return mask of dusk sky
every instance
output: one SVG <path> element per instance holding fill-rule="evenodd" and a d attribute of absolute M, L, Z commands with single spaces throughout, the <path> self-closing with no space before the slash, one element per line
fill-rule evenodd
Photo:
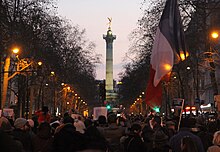
<path fill-rule="evenodd" d="M 128 36 L 137 26 L 137 22 L 141 15 L 141 11 L 140 9 L 142 0 L 58 0 L 58 12 L 60 16 L 64 17 L 69 20 L 72 25 L 78 25 L 82 29 L 86 29 L 86 38 L 95 43 L 96 47 L 95 52 L 102 55 L 102 64 L 98 65 L 96 71 L 96 79 L 105 79 L 105 66 L 106 60 L 105 62 L 106 57 L 105 50 L 105 41 L 103 38 L 103 34 L 106 34 L 108 27 L 108 21 L 107 17 L 112 17 L 112 29 L 113 35 L 116 35 L 116 39 L 113 44 L 113 78 L 119 80 L 118 73 L 122 71 L 122 65 L 124 64 L 123 59 L 130 45 L 128 38 Z"/>

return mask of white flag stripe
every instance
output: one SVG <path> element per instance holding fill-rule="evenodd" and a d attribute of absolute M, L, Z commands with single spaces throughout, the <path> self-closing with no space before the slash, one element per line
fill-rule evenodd
<path fill-rule="evenodd" d="M 151 64 L 153 69 L 155 70 L 154 84 L 155 88 L 163 77 L 164 76 L 171 71 L 173 66 L 174 60 L 174 56 L 173 51 L 171 47 L 171 46 L 166 38 L 161 32 L 159 28 L 158 28 L 156 33 L 156 37 L 155 38 L 153 47 L 151 57 Z M 172 68 L 165 68 L 166 65 L 168 65 Z"/>

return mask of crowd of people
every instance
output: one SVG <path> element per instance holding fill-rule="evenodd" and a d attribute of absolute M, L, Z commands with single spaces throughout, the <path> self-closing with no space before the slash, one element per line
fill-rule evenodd
<path fill-rule="evenodd" d="M 70 113 L 65 113 L 63 117 L 52 117 L 48 112 L 48 108 L 44 107 L 41 111 L 36 112 L 32 119 L 18 118 L 14 120 L 14 121 L 3 116 L 0 119 L 0 151 L 3 152 L 206 152 L 220 152 L 220 137 L 219 124 L 217 120 L 216 121 L 207 123 L 201 117 L 191 118 L 186 118 L 182 119 L 180 128 L 178 131 L 178 117 L 174 118 L 164 118 L 156 114 L 151 113 L 145 116 L 137 115 L 126 115 L 122 112 L 119 117 L 114 113 L 110 112 L 107 117 L 102 115 L 98 117 L 98 121 L 91 118 L 85 118 L 78 114 L 71 115 Z"/>

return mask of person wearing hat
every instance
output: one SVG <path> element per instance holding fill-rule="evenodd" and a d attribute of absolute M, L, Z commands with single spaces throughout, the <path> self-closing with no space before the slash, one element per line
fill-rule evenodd
<path fill-rule="evenodd" d="M 175 122 L 171 121 L 167 121 L 166 124 L 167 134 L 169 138 L 169 139 L 176 134 L 177 130 L 176 132 L 176 126 Z"/>
<path fill-rule="evenodd" d="M 27 120 L 23 118 L 17 118 L 14 123 L 15 130 L 14 128 L 12 135 L 13 133 L 14 138 L 22 143 L 23 147 L 26 152 L 32 151 L 32 144 L 31 137 L 29 133 L 29 125 Z"/>
<path fill-rule="evenodd" d="M 5 132 L 10 132 L 14 129 L 13 128 L 10 123 L 8 119 L 4 117 L 1 117 L 0 120 L 0 129 Z"/>
<path fill-rule="evenodd" d="M 0 141 L 1 141 L 0 143 L 1 151 L 5 151 L 4 150 L 8 152 L 21 152 L 23 151 L 23 147 L 22 143 L 14 139 L 14 138 L 12 134 L 13 129 L 14 129 L 11 125 L 8 119 L 4 117 L 0 117 Z"/>

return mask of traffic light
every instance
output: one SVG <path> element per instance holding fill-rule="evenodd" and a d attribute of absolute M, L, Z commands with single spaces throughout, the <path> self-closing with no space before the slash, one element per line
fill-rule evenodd
<path fill-rule="evenodd" d="M 154 107 L 153 110 L 158 113 L 160 112 L 160 108 L 158 107 Z"/>
<path fill-rule="evenodd" d="M 107 104 L 109 105 L 106 105 L 107 110 L 110 110 L 111 109 L 111 105 Z"/>

